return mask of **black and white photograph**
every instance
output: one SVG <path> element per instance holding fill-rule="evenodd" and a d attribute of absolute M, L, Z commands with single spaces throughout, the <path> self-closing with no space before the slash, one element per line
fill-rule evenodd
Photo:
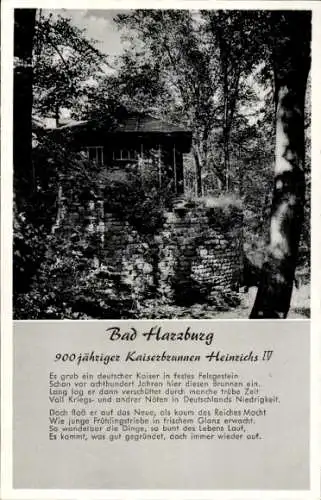
<path fill-rule="evenodd" d="M 305 319 L 310 317 L 310 212 L 311 182 L 310 167 L 311 81 L 310 72 L 311 12 L 307 10 L 75 10 L 14 9 L 13 214 L 13 319 L 243 319 Z"/>
<path fill-rule="evenodd" d="M 1 8 L 2 45 L 1 160 L 2 313 L 1 342 L 2 381 L 1 386 L 1 491 L 5 499 L 164 500 L 294 499 L 309 500 L 320 498 L 319 331 L 318 261 L 321 170 L 319 140 L 321 75 L 318 61 L 321 44 L 321 7 L 315 2 L 224 1 L 134 2 L 5 0 Z"/>

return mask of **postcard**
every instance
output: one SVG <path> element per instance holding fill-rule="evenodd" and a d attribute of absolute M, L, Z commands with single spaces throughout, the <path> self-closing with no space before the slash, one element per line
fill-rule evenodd
<path fill-rule="evenodd" d="M 320 202 L 319 140 L 321 9 L 317 2 L 245 2 L 241 1 L 193 2 L 34 2 L 4 1 L 2 7 L 2 420 L 2 497 L 6 499 L 178 499 L 320 498 L 319 422 L 320 274 L 318 263 Z"/>

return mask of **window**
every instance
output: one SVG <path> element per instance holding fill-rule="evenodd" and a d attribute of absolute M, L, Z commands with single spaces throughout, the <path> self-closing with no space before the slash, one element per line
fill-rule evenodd
<path fill-rule="evenodd" d="M 99 165 L 103 165 L 104 163 L 103 147 L 101 146 L 91 146 L 87 148 L 87 150 L 88 158 L 90 162 L 93 162 Z"/>
<path fill-rule="evenodd" d="M 113 160 L 120 161 L 137 161 L 139 154 L 137 150 L 133 149 L 118 149 L 113 151 Z"/>

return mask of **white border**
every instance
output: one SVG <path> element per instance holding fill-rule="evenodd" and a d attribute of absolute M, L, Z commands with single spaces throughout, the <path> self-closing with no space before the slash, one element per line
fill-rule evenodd
<path fill-rule="evenodd" d="M 12 186 L 12 178 L 13 174 L 12 167 L 13 129 L 12 125 L 13 119 L 12 115 L 13 93 L 13 34 L 9 27 L 13 25 L 13 12 L 7 3 L 1 5 L 1 141 L 1 252 L 1 487 L 2 499 L 7 495 L 8 487 L 11 483 L 12 448 L 11 444 L 12 422 Z"/>
<path fill-rule="evenodd" d="M 320 469 L 321 413 L 320 409 L 321 377 L 320 363 L 321 343 L 321 329 L 319 325 L 321 303 L 320 298 L 321 268 L 320 262 L 321 234 L 320 226 L 321 203 L 321 151 L 320 147 L 321 119 L 321 5 L 320 0 L 295 1 L 213 0 L 196 1 L 192 0 L 169 1 L 165 0 L 141 0 L 136 2 L 125 0 L 112 1 L 94 0 L 3 0 L 1 7 L 1 98 L 1 158 L 2 162 L 1 197 L 2 201 L 1 214 L 1 309 L 2 316 L 1 329 L 2 346 L 1 355 L 1 380 L 2 384 L 1 399 L 1 479 L 2 491 L 0 497 L 5 500 L 31 499 L 60 499 L 161 500 L 173 498 L 184 500 L 203 500 L 251 499 L 270 500 L 275 499 L 320 500 Z M 7 187 L 12 185 L 12 116 L 13 90 L 12 86 L 13 64 L 13 11 L 16 7 L 96 9 L 95 8 L 121 9 L 132 8 L 167 8 L 206 9 L 210 8 L 241 9 L 313 9 L 312 51 L 313 55 L 311 72 L 312 90 L 312 263 L 311 300 L 312 312 L 311 333 L 311 414 L 311 489 L 307 491 L 225 491 L 213 490 L 209 491 L 175 490 L 12 490 L 12 271 L 12 191 Z M 26 461 L 29 453 L 26 449 Z"/>
<path fill-rule="evenodd" d="M 321 267 L 320 263 L 321 235 L 320 227 L 321 219 L 321 170 L 320 166 L 321 154 L 321 143 L 320 139 L 321 127 L 321 23 L 321 5 L 319 4 L 313 11 L 312 40 L 311 92 L 312 108 L 311 117 L 312 121 L 311 134 L 311 248 L 311 334 L 310 357 L 311 363 L 310 372 L 311 380 L 310 384 L 311 404 L 310 433 L 311 487 L 320 499 L 321 442 L 321 330 L 320 326 L 321 306 Z"/>

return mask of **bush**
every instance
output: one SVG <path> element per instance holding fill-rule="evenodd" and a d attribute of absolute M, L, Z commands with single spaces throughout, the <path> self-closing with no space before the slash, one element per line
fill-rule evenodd
<path fill-rule="evenodd" d="M 155 234 L 162 227 L 164 220 L 164 212 L 170 208 L 172 204 L 174 196 L 166 187 L 160 188 L 144 184 L 134 165 L 129 165 L 121 170 L 114 169 L 106 172 L 100 177 L 100 181 L 103 192 L 103 197 L 105 201 L 105 212 L 110 212 L 123 219 L 128 221 L 137 231 L 143 234 Z"/>
<path fill-rule="evenodd" d="M 29 291 L 17 296 L 15 304 L 15 319 L 62 319 L 113 318 L 123 315 L 127 316 L 126 312 L 132 308 L 132 301 L 129 289 L 120 284 L 119 275 L 110 268 L 100 265 L 97 259 L 97 242 L 95 238 L 79 238 L 77 243 L 65 239 L 63 235 L 53 234 L 48 239 L 48 250 L 44 260 L 33 280 Z M 77 236 L 73 233 L 73 239 Z"/>
<path fill-rule="evenodd" d="M 28 220 L 28 216 L 22 212 L 18 212 L 14 204 L 13 217 L 13 276 L 14 294 L 13 299 L 14 303 L 17 294 L 28 291 L 32 278 L 36 272 L 44 256 L 46 249 L 46 228 L 42 225 L 37 226 Z"/>

